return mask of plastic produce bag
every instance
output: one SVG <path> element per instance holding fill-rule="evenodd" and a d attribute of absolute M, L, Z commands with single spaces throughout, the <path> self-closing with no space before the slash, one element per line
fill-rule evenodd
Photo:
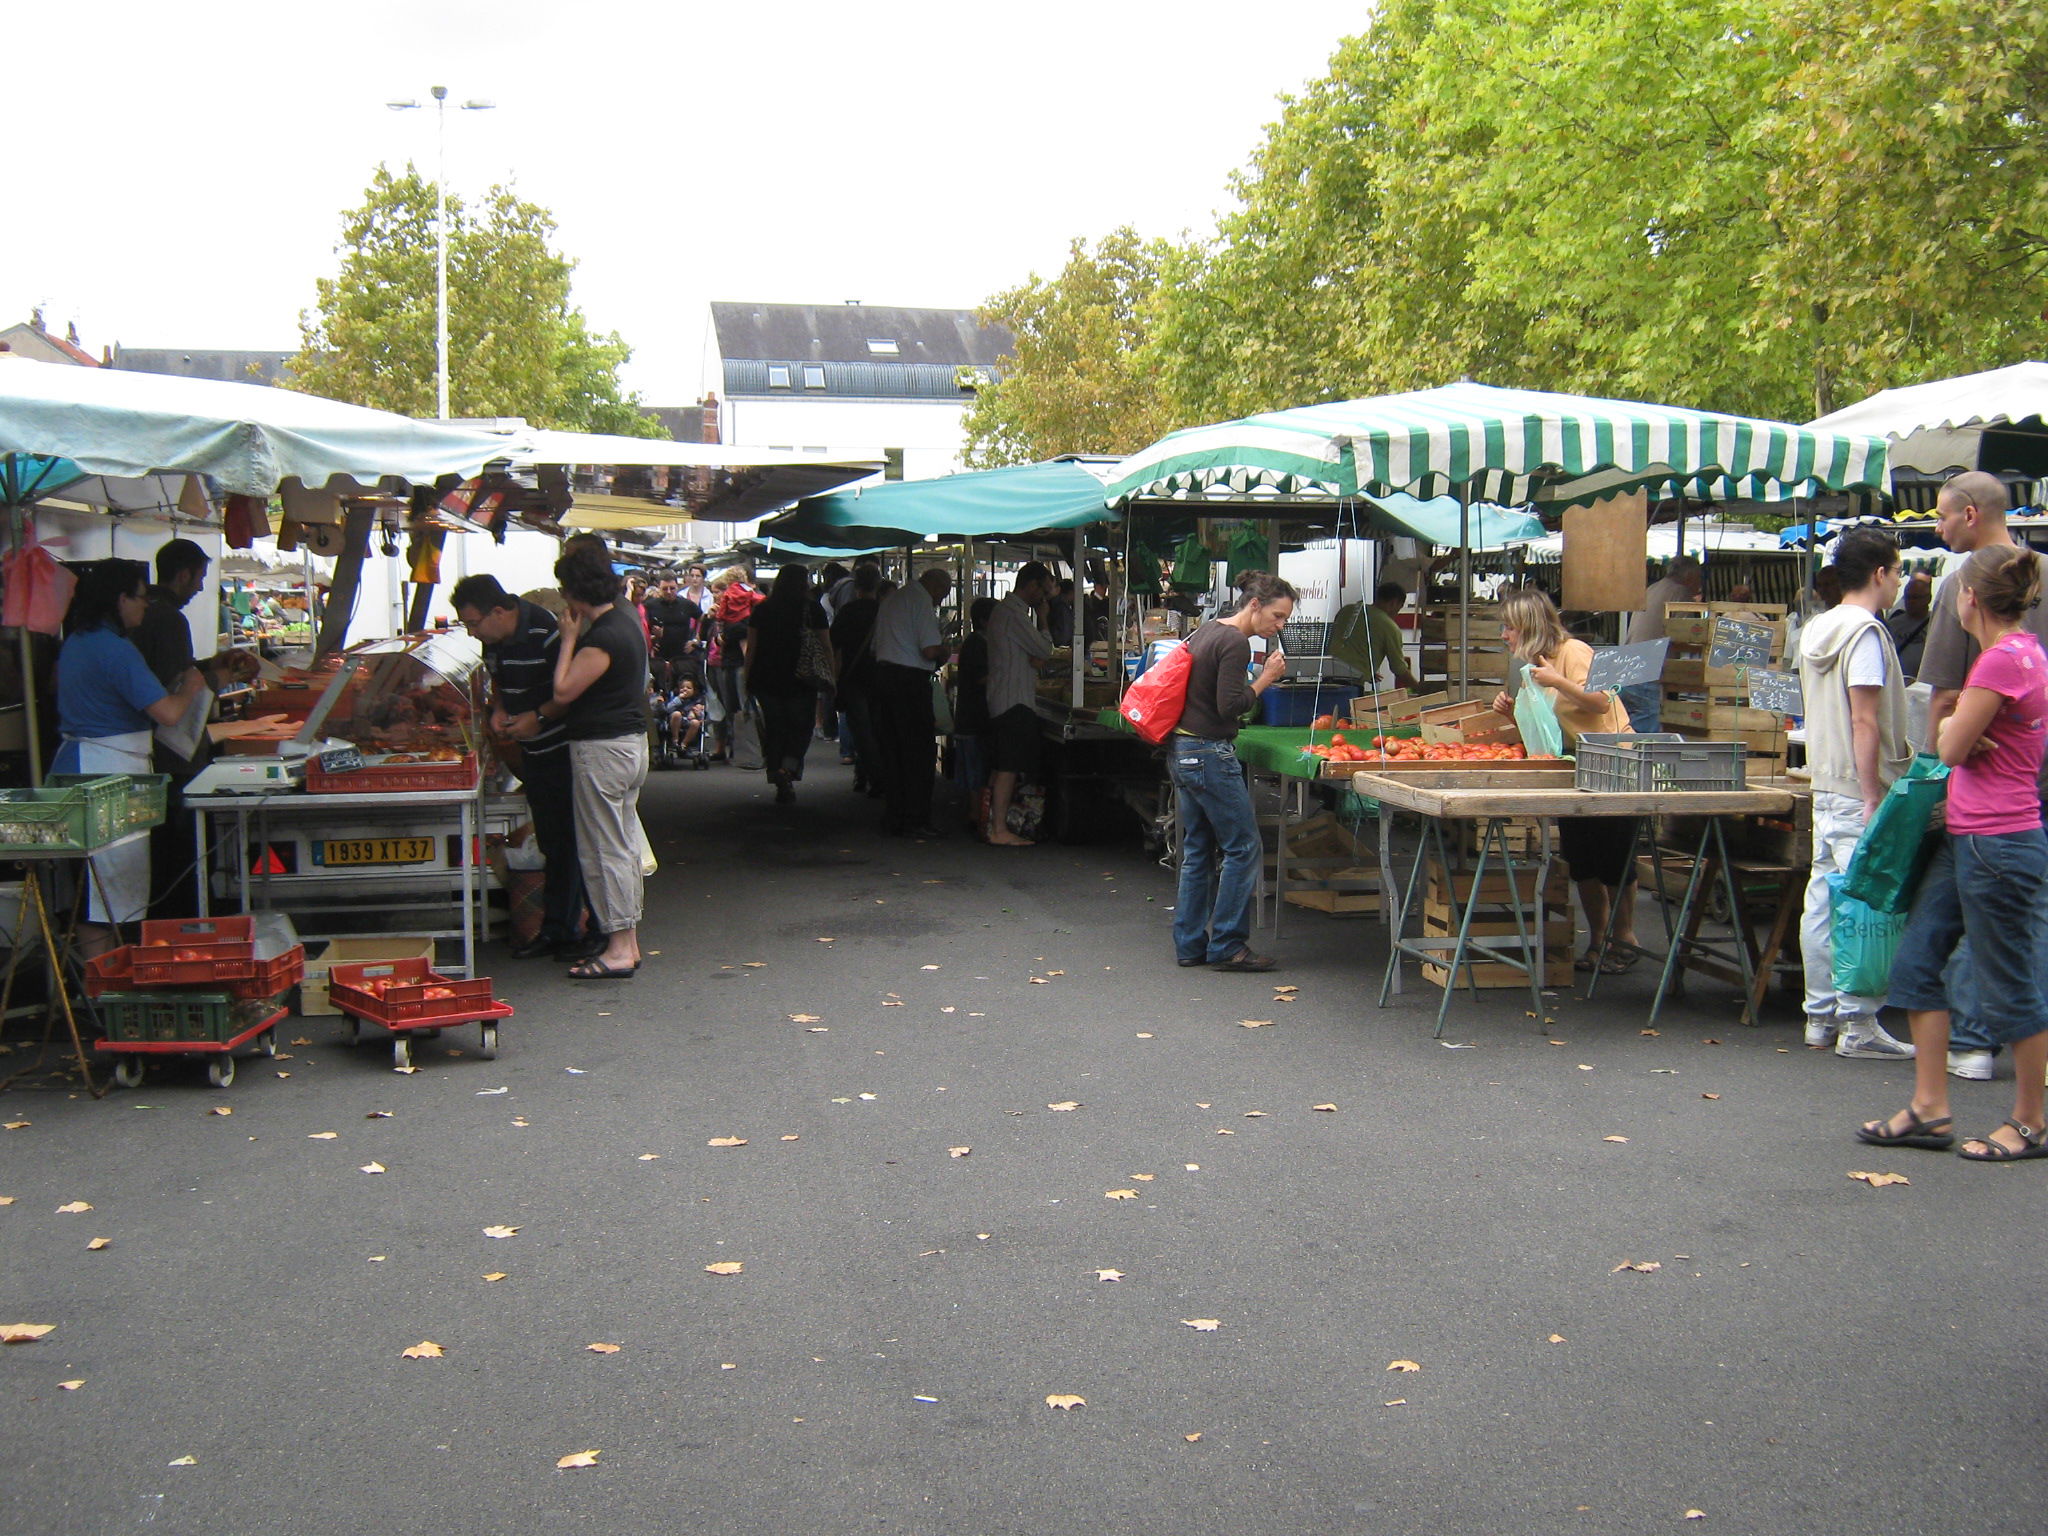
<path fill-rule="evenodd" d="M 1891 971 L 1908 918 L 1906 912 L 1883 913 L 1848 893 L 1846 873 L 1830 872 L 1827 877 L 1830 895 L 1832 960 L 1832 982 L 1837 992 L 1861 997 L 1882 998 L 1887 991 Z"/>
<path fill-rule="evenodd" d="M 32 541 L 5 556 L 4 611 L 0 611 L 0 623 L 50 635 L 62 634 L 64 618 L 77 580 L 40 543 Z"/>
<path fill-rule="evenodd" d="M 1917 754 L 1905 774 L 1889 787 L 1857 846 L 1847 869 L 1844 890 L 1879 913 L 1898 914 L 1909 910 L 1919 882 L 1941 833 L 1934 825 L 1934 812 L 1944 804 L 1949 768 L 1930 754 Z"/>
<path fill-rule="evenodd" d="M 1564 734 L 1549 693 L 1531 682 L 1532 664 L 1523 664 L 1520 668 L 1521 681 L 1514 700 L 1514 718 L 1521 735 L 1526 755 L 1530 757 L 1561 757 L 1564 752 Z"/>

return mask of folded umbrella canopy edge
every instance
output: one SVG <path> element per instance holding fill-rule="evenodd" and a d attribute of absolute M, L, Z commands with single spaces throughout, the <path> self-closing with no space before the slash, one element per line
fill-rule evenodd
<path fill-rule="evenodd" d="M 758 536 L 824 548 L 868 548 L 924 542 L 927 538 L 986 538 L 1071 529 L 1119 519 L 1105 504 L 1103 480 L 1085 464 L 1073 459 L 1057 459 L 1034 464 L 963 473 L 937 479 L 895 482 L 801 500 L 789 513 L 764 523 Z"/>

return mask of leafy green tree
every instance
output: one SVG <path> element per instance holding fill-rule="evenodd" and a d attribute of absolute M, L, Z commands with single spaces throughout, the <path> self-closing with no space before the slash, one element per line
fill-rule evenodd
<path fill-rule="evenodd" d="M 981 311 L 982 322 L 1007 326 L 1017 343 L 1000 382 L 981 387 L 967 415 L 965 461 L 972 469 L 1035 461 L 1064 453 L 1129 453 L 1162 435 L 1168 424 L 1157 381 L 1146 359 L 1149 318 L 1169 249 L 1161 242 L 1145 242 L 1126 227 L 1094 243 L 1074 241 L 1064 268 L 1051 280 L 1032 275 L 1023 285 L 991 298 Z"/>
<path fill-rule="evenodd" d="M 616 373 L 631 351 L 615 333 L 593 334 L 569 295 L 574 263 L 550 246 L 556 227 L 548 211 L 494 186 L 474 212 L 450 195 L 448 254 L 450 412 L 456 417 L 519 416 L 546 427 L 660 437 L 660 425 L 639 413 L 637 397 L 623 393 Z M 399 174 L 380 164 L 361 206 L 344 216 L 337 275 L 317 280 L 315 306 L 301 315 L 301 348 L 288 365 L 293 388 L 424 418 L 435 411 L 435 187 L 410 167 Z"/>

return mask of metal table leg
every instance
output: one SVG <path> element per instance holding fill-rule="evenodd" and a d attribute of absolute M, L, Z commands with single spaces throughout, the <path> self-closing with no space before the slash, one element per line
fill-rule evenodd
<path fill-rule="evenodd" d="M 1678 931 L 1669 950 L 1648 1022 L 1653 1027 L 1688 948 L 1705 945 L 1692 937 L 1702 914 L 1697 910 L 1710 857 L 1716 866 L 1734 929 L 1734 950 L 1742 979 L 1743 1007 L 1741 1022 L 1748 1025 L 1753 1020 L 1752 1003 L 1755 979 L 1745 928 L 1746 916 L 1733 866 L 1727 855 L 1720 817 L 1708 817 L 1699 842 L 1685 897 L 1678 914 Z"/>

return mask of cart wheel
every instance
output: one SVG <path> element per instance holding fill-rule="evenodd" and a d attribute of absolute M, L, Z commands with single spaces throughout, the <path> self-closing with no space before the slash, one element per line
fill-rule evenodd
<path fill-rule="evenodd" d="M 411 1041 L 407 1035 L 401 1034 L 394 1037 L 393 1046 L 393 1068 L 409 1067 L 412 1063 Z"/>
<path fill-rule="evenodd" d="M 361 1033 L 361 1022 L 354 1014 L 344 1013 L 342 1017 L 346 1031 L 346 1043 L 352 1046 L 360 1043 Z"/>
<path fill-rule="evenodd" d="M 118 1086 L 129 1089 L 140 1087 L 144 1081 L 146 1068 L 141 1055 L 121 1055 L 116 1058 L 113 1069 L 113 1079 Z"/>
<path fill-rule="evenodd" d="M 486 1059 L 495 1059 L 498 1047 L 498 1026 L 492 1022 L 484 1022 L 481 1026 L 481 1052 Z"/>
<path fill-rule="evenodd" d="M 275 1033 L 274 1029 L 265 1031 L 257 1040 L 258 1049 L 263 1056 L 274 1058 L 277 1054 L 277 1046 Z"/>
<path fill-rule="evenodd" d="M 427 1038 L 434 1039 L 439 1039 L 442 1033 L 441 1028 L 433 1028 L 423 1031 Z"/>
<path fill-rule="evenodd" d="M 208 1079 L 212 1086 L 219 1088 L 226 1088 L 232 1085 L 235 1075 L 235 1060 L 233 1056 L 225 1053 L 210 1058 L 207 1067 Z"/>

